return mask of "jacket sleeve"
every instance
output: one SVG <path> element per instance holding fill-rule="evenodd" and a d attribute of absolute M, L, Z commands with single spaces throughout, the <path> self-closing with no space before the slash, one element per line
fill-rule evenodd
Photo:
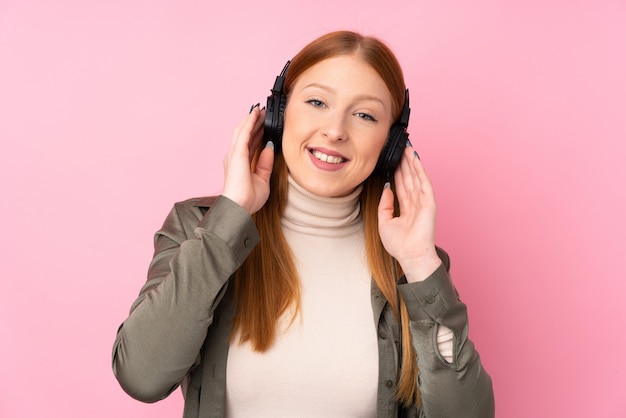
<path fill-rule="evenodd" d="M 166 219 L 162 228 L 155 235 L 155 253 L 149 268 L 147 281 L 132 306 L 128 317 L 119 328 L 113 349 L 113 371 L 121 386 L 130 396 L 145 402 L 154 402 L 166 397 L 177 387 L 192 368 L 199 363 L 199 354 L 213 319 L 213 314 L 223 295 L 229 278 L 242 263 L 252 249 L 259 241 L 258 232 L 251 218 L 245 210 L 225 197 L 220 197 L 203 217 L 198 207 L 184 203 L 176 204 Z"/>
<path fill-rule="evenodd" d="M 419 374 L 418 383 L 422 396 L 423 406 L 419 416 L 427 418 L 461 417 L 468 418 L 489 418 L 495 415 L 495 404 L 491 378 L 483 368 L 478 353 L 473 344 L 468 338 L 468 321 L 466 304 L 461 302 L 448 274 L 449 264 L 447 254 L 443 253 L 444 263 L 428 278 L 422 282 L 399 285 L 399 289 L 408 308 L 414 345 L 417 351 Z M 453 358 L 451 364 L 442 358 L 437 347 L 437 332 L 440 325 L 448 327 L 453 333 Z"/>

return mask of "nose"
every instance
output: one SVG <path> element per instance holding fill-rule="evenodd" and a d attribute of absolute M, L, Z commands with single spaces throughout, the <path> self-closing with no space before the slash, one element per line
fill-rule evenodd
<path fill-rule="evenodd" d="M 345 141 L 348 137 L 348 135 L 345 117 L 342 113 L 334 112 L 328 115 L 328 120 L 327 120 L 322 132 L 324 137 L 333 142 L 338 141 Z"/>

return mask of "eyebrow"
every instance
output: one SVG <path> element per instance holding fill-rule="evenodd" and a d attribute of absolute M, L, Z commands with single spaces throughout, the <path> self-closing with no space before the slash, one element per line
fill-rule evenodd
<path fill-rule="evenodd" d="M 386 106 L 383 100 L 379 97 L 366 94 L 356 95 L 355 99 L 358 101 L 373 101 L 378 102 L 382 105 L 385 110 Z M 310 88 L 318 88 L 335 94 L 336 90 L 326 85 L 314 82 L 302 87 L 304 88 L 300 89 L 304 91 L 304 90 Z"/>

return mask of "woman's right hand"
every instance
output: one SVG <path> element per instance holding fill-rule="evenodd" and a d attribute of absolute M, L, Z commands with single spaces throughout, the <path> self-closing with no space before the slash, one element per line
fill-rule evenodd
<path fill-rule="evenodd" d="M 265 203 L 269 197 L 270 187 L 270 177 L 272 170 L 274 158 L 273 146 L 268 144 L 261 152 L 255 171 L 251 172 L 251 163 L 254 153 L 263 137 L 265 110 L 260 108 L 256 105 L 249 114 L 239 124 L 234 130 L 230 148 L 224 159 L 224 186 L 222 194 L 241 206 L 251 214 L 257 212 Z"/>

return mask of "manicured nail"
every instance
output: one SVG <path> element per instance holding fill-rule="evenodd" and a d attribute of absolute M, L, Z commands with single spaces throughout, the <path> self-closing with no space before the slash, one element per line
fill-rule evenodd
<path fill-rule="evenodd" d="M 411 147 L 412 145 L 409 139 L 407 139 L 406 143 L 406 147 Z"/>
<path fill-rule="evenodd" d="M 384 189 L 389 189 L 391 187 L 390 182 L 386 182 L 384 185 Z"/>
<path fill-rule="evenodd" d="M 257 104 L 251 106 L 249 112 L 249 113 L 253 113 L 252 112 L 254 109 L 255 108 L 261 105 L 259 104 L 261 103 L 257 103 Z"/>
<path fill-rule="evenodd" d="M 414 151 L 414 157 L 415 157 L 419 160 L 421 161 L 419 154 L 418 155 L 417 151 Z"/>
<path fill-rule="evenodd" d="M 268 140 L 265 146 L 267 147 L 265 148 L 269 148 L 273 150 L 275 149 L 273 141 L 269 140 L 269 142 Z"/>

